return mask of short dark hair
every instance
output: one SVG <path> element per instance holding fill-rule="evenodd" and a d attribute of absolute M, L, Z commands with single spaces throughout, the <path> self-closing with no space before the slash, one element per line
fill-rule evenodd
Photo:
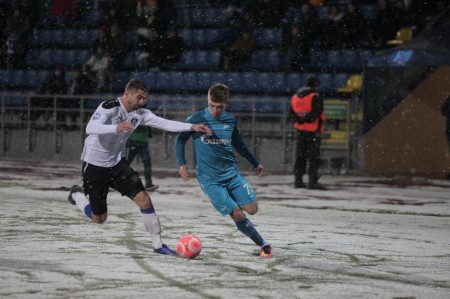
<path fill-rule="evenodd" d="M 309 77 L 306 83 L 306 86 L 309 87 L 314 88 L 319 86 L 320 84 L 319 80 L 316 77 L 312 76 L 313 77 Z"/>
<path fill-rule="evenodd" d="M 131 90 L 137 92 L 135 91 L 141 90 L 147 93 L 148 92 L 148 88 L 147 87 L 142 81 L 135 79 L 130 79 L 126 86 L 125 90 Z"/>
<path fill-rule="evenodd" d="M 213 102 L 221 103 L 226 102 L 228 101 L 230 92 L 229 93 L 229 88 L 227 85 L 219 83 L 215 83 L 210 87 L 208 91 L 208 95 Z"/>

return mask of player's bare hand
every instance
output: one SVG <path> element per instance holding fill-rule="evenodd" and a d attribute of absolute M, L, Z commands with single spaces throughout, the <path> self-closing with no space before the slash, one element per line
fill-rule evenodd
<path fill-rule="evenodd" d="M 189 177 L 187 167 L 188 166 L 184 165 L 180 167 L 180 174 L 182 178 L 185 182 L 189 180 Z"/>
<path fill-rule="evenodd" d="M 257 174 L 258 174 L 259 178 L 260 177 L 264 174 L 264 168 L 260 163 L 255 169 Z"/>
<path fill-rule="evenodd" d="M 191 126 L 191 130 L 199 132 L 203 132 L 204 133 L 208 136 L 211 136 L 212 134 L 211 130 L 206 125 L 202 124 L 197 124 L 199 125 L 194 124 Z"/>
<path fill-rule="evenodd" d="M 128 132 L 134 130 L 134 126 L 128 122 L 121 122 L 123 123 L 119 123 L 116 127 L 116 132 L 119 133 L 124 132 Z"/>

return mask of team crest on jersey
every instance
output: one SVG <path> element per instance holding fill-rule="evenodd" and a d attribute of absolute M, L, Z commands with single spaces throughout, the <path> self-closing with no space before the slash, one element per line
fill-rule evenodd
<path fill-rule="evenodd" d="M 134 126 L 138 123 L 138 119 L 133 117 L 130 121 L 130 123 Z"/>
<path fill-rule="evenodd" d="M 95 120 L 101 117 L 101 114 L 99 112 L 95 112 L 92 117 L 92 120 Z"/>

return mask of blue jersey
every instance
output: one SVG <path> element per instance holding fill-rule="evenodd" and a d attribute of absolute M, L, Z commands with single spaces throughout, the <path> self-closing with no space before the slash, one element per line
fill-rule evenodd
<path fill-rule="evenodd" d="M 209 108 L 197 112 L 187 118 L 186 122 L 194 124 L 205 124 L 211 129 L 212 135 L 208 137 L 204 133 L 191 131 L 179 133 L 176 142 L 176 152 L 178 166 L 186 165 L 185 152 L 185 144 L 192 135 L 194 145 L 196 170 L 198 179 L 208 181 L 221 182 L 234 177 L 239 174 L 239 170 L 233 150 L 233 148 L 242 156 L 248 160 L 254 167 L 258 166 L 259 162 L 249 150 L 242 138 L 237 128 L 237 120 L 233 115 L 224 111 L 219 119 L 214 118 L 210 113 Z"/>

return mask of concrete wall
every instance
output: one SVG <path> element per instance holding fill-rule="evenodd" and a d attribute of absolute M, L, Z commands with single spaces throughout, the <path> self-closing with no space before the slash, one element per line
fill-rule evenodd
<path fill-rule="evenodd" d="M 443 102 L 450 94 L 450 67 L 442 67 L 437 69 L 427 78 L 379 123 L 365 135 L 365 170 L 367 175 L 413 175 L 438 178 L 443 178 L 450 173 L 450 160 L 445 131 L 446 118 L 440 112 Z"/>

